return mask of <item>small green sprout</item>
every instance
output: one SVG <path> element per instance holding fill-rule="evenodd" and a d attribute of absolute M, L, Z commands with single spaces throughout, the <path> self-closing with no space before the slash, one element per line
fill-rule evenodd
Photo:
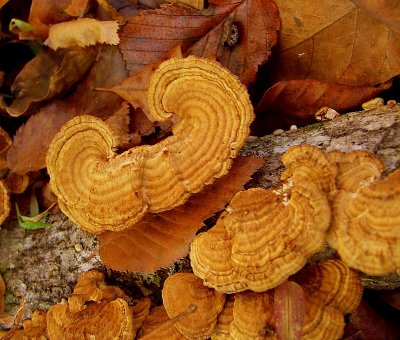
<path fill-rule="evenodd" d="M 30 24 L 24 21 L 19 19 L 14 18 L 12 19 L 11 20 L 9 26 L 9 31 L 13 33 L 17 34 L 21 31 L 26 32 L 32 31 L 35 29 Z"/>
<path fill-rule="evenodd" d="M 53 225 L 50 223 L 46 223 L 46 217 L 51 208 L 55 205 L 55 203 L 50 206 L 47 210 L 39 214 L 39 207 L 36 196 L 34 190 L 32 190 L 30 205 L 30 217 L 21 215 L 18 204 L 16 202 L 16 209 L 19 226 L 25 229 L 34 230 L 50 227 Z"/>

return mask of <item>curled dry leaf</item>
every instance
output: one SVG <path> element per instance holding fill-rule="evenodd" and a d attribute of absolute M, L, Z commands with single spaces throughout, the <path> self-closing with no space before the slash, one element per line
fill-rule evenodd
<path fill-rule="evenodd" d="M 7 165 L 7 161 L 6 159 L 8 151 L 12 144 L 12 141 L 9 135 L 4 129 L 0 127 L 0 171 L 7 171 L 8 166 Z"/>
<path fill-rule="evenodd" d="M 208 338 L 213 332 L 217 322 L 217 317 L 222 310 L 225 302 L 225 295 L 204 286 L 201 280 L 192 273 L 178 273 L 170 276 L 166 280 L 162 291 L 163 303 L 169 317 L 173 318 L 186 311 L 190 305 L 196 306 L 196 310 L 192 314 L 188 315 L 183 319 L 175 323 L 175 327 L 184 335 L 189 338 Z"/>
<path fill-rule="evenodd" d="M 233 165 L 228 174 L 214 182 L 200 193 L 193 196 L 182 206 L 172 210 L 153 215 L 147 215 L 132 228 L 118 232 L 107 231 L 101 234 L 99 238 L 100 246 L 99 251 L 101 259 L 107 266 L 115 270 L 122 271 L 129 270 L 149 273 L 161 268 L 170 266 L 178 259 L 187 255 L 189 248 L 189 244 L 193 239 L 196 232 L 202 225 L 204 220 L 223 208 L 226 203 L 232 198 L 237 191 L 241 190 L 252 174 L 265 163 L 262 159 L 253 157 L 240 157 L 234 160 Z"/>
<path fill-rule="evenodd" d="M 91 114 L 102 118 L 106 118 L 113 112 L 118 109 L 122 101 L 118 96 L 112 93 L 93 91 L 96 86 L 111 86 L 121 81 L 126 75 L 124 63 L 116 47 L 110 46 L 101 49 L 99 56 L 92 68 L 87 78 L 79 85 L 74 93 L 69 97 L 63 100 L 54 101 L 50 104 L 44 107 L 37 113 L 31 117 L 25 125 L 21 126 L 14 137 L 13 144 L 7 156 L 8 166 L 12 171 L 22 175 L 27 172 L 41 169 L 45 167 L 45 158 L 47 150 L 51 140 L 64 124 L 73 117 L 80 114 Z"/>
<path fill-rule="evenodd" d="M 307 78 L 351 86 L 370 86 L 387 81 L 400 73 L 400 33 L 391 29 L 383 23 L 372 18 L 349 0 L 331 0 L 317 3 L 311 0 L 276 0 L 282 20 L 282 29 L 280 33 L 280 48 L 274 56 L 276 57 L 273 67 L 275 81 Z M 375 3 L 382 4 L 381 0 Z"/>
<path fill-rule="evenodd" d="M 272 115 L 274 119 L 279 119 L 284 124 L 291 125 L 289 124 L 303 125 L 315 121 L 314 115 L 317 110 L 324 106 L 328 106 L 339 111 L 349 110 L 374 97 L 390 87 L 391 83 L 385 83 L 378 87 L 368 86 L 349 86 L 325 82 L 313 79 L 303 79 L 301 80 L 295 80 L 281 81 L 269 88 L 265 93 L 255 109 L 257 118 L 253 125 L 257 129 L 262 133 L 269 128 L 268 123 Z"/>
<path fill-rule="evenodd" d="M 106 230 L 122 230 L 130 227 L 143 217 L 146 212 L 158 212 L 171 209 L 184 203 L 192 194 L 200 191 L 208 184 L 227 173 L 232 163 L 249 134 L 249 126 L 253 118 L 252 108 L 246 89 L 235 76 L 215 62 L 194 57 L 189 57 L 184 59 L 170 59 L 164 62 L 153 75 L 149 88 L 148 97 L 150 110 L 156 121 L 164 121 L 171 118 L 173 113 L 176 120 L 180 120 L 172 129 L 173 135 L 154 145 L 141 146 L 127 151 L 119 156 L 115 154 L 116 139 L 111 129 L 102 121 L 93 117 L 81 116 L 69 121 L 54 138 L 49 148 L 46 161 L 51 180 L 52 189 L 59 199 L 60 208 L 78 225 L 93 233 L 100 233 Z M 187 91 L 192 88 L 196 91 Z"/>
<path fill-rule="evenodd" d="M 117 21 L 101 21 L 90 18 L 82 18 L 74 21 L 64 22 L 50 26 L 48 39 L 43 43 L 56 51 L 58 48 L 85 47 L 99 43 L 102 44 L 118 45 L 119 39 L 117 32 L 119 27 Z"/>
<path fill-rule="evenodd" d="M 16 117 L 29 112 L 29 109 L 35 107 L 34 105 L 54 97 L 69 90 L 74 85 L 85 75 L 92 65 L 98 52 L 94 49 L 78 49 L 76 50 L 64 50 L 56 52 L 48 51 L 43 51 L 26 64 L 15 80 L 11 88 L 15 96 L 11 105 L 6 108 L 7 112 L 12 116 Z"/>
<path fill-rule="evenodd" d="M 120 47 L 130 73 L 132 75 L 141 70 L 144 65 L 156 62 L 169 51 L 180 44 L 185 55 L 192 54 L 198 56 L 216 58 L 224 66 L 238 76 L 246 86 L 255 79 L 258 67 L 268 59 L 271 48 L 275 45 L 280 24 L 279 14 L 275 2 L 256 0 L 226 1 L 209 1 L 210 7 L 201 12 L 179 5 L 164 5 L 160 9 L 144 11 L 138 16 L 131 18 L 121 33 L 121 42 Z M 230 20 L 239 30 L 238 46 L 228 47 L 224 44 L 227 34 L 224 30 L 226 20 Z M 158 29 L 153 31 L 152 27 L 156 22 Z"/>
<path fill-rule="evenodd" d="M 215 226 L 205 233 L 198 235 L 192 243 L 190 255 L 193 272 L 204 280 L 204 284 L 219 291 L 230 293 L 241 291 L 248 289 L 259 292 L 274 288 L 300 269 L 305 265 L 307 258 L 320 249 L 325 243 L 325 234 L 330 224 L 330 206 L 324 193 L 312 182 L 298 180 L 294 184 L 288 183 L 279 188 L 269 190 L 258 188 L 246 190 L 238 193 L 220 217 Z"/>
<path fill-rule="evenodd" d="M 83 17 L 89 8 L 89 4 L 90 0 L 71 0 L 69 5 L 68 6 L 65 10 L 65 11 L 69 16 L 74 17 Z"/>

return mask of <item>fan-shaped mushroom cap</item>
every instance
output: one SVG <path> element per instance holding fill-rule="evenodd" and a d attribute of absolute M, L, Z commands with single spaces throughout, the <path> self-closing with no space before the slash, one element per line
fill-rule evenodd
<path fill-rule="evenodd" d="M 94 233 L 100 233 L 105 230 L 121 230 L 131 226 L 142 217 L 146 211 L 155 212 L 171 209 L 184 203 L 191 194 L 201 191 L 204 186 L 225 175 L 249 134 L 249 126 L 253 118 L 253 111 L 246 89 L 236 77 L 217 63 L 209 60 L 191 56 L 184 59 L 170 59 L 162 63 L 152 76 L 148 92 L 148 105 L 155 121 L 165 121 L 172 118 L 175 122 L 172 131 L 173 135 L 154 145 L 146 145 L 133 148 L 119 155 L 114 152 L 117 142 L 111 129 L 101 120 L 93 117 L 83 116 L 76 117 L 69 121 L 54 138 L 47 154 L 47 166 L 51 179 L 51 188 L 60 201 L 60 209 L 82 228 Z"/>
<path fill-rule="evenodd" d="M 305 144 L 291 147 L 282 155 L 281 159 L 286 168 L 281 177 L 282 180 L 286 180 L 295 176 L 301 180 L 318 184 L 321 190 L 328 194 L 335 189 L 335 177 L 337 173 L 337 166 L 328 160 L 325 153 L 317 147 Z"/>
<path fill-rule="evenodd" d="M 61 339 L 88 339 L 92 338 L 101 339 L 133 339 L 134 335 L 132 328 L 132 316 L 128 305 L 125 300 L 119 298 L 110 302 L 103 301 L 103 302 L 89 304 L 81 311 L 74 313 L 71 312 L 67 304 L 58 304 L 51 307 L 47 314 L 47 331 L 50 339 L 58 340 Z"/>
<path fill-rule="evenodd" d="M 223 309 L 219 315 L 218 314 L 217 323 L 214 332 L 211 337 L 212 340 L 226 340 L 231 339 L 229 328 L 231 323 L 233 320 L 233 308 L 235 295 L 227 295 L 225 303 Z"/>
<path fill-rule="evenodd" d="M 349 313 L 354 311 L 360 303 L 362 294 L 362 287 L 358 272 L 350 269 L 346 264 L 339 260 L 330 260 L 324 263 L 312 265 L 304 268 L 291 278 L 302 286 L 303 290 L 307 293 L 309 297 L 319 303 L 323 303 L 324 305 L 333 307 L 339 310 L 343 313 Z"/>
<path fill-rule="evenodd" d="M 230 325 L 229 329 L 231 337 L 234 339 L 276 339 L 274 315 L 274 298 L 273 289 L 264 293 L 244 292 L 236 294 L 233 309 L 233 321 Z"/>
<path fill-rule="evenodd" d="M 24 334 L 24 339 L 45 339 L 46 337 L 47 319 L 47 313 L 44 311 L 35 310 L 30 319 L 23 322 Z"/>
<path fill-rule="evenodd" d="M 370 275 L 383 275 L 394 271 L 400 267 L 400 168 L 390 174 L 385 178 L 372 183 L 364 182 L 356 192 L 340 191 L 336 197 L 333 206 L 333 220 L 332 231 L 334 238 L 334 242 L 332 246 L 336 248 L 343 261 L 348 265 Z"/>
<path fill-rule="evenodd" d="M 374 155 L 366 151 L 357 150 L 347 153 L 343 153 L 339 151 L 333 151 L 328 153 L 327 156 L 330 162 L 337 164 L 338 168 L 335 181 L 336 181 L 336 190 L 345 190 L 351 192 L 357 191 L 359 187 L 367 182 L 371 182 L 379 178 L 384 170 L 384 166 L 381 160 Z"/>
<path fill-rule="evenodd" d="M 264 291 L 275 287 L 302 268 L 305 264 L 308 257 L 321 248 L 325 242 L 325 234 L 330 224 L 330 208 L 326 195 L 315 185 L 307 182 L 294 185 L 284 184 L 282 188 L 275 190 L 268 190 L 257 188 L 240 192 L 234 197 L 224 213 L 218 220 L 216 225 L 207 232 L 197 236 L 191 246 L 190 257 L 193 270 L 196 275 L 204 280 L 205 285 L 222 292 L 232 293 L 249 289 L 255 291 Z"/>
<path fill-rule="evenodd" d="M 81 274 L 75 287 L 73 292 L 68 299 L 69 309 L 72 313 L 80 311 L 85 308 L 85 303 L 90 301 L 99 302 L 105 300 L 110 301 L 119 297 L 124 297 L 125 295 L 121 289 L 117 287 L 113 286 L 109 286 L 105 283 L 104 278 L 104 274 L 96 270 L 92 270 Z"/>
<path fill-rule="evenodd" d="M 145 320 L 142 327 L 139 332 L 139 338 L 143 338 L 147 340 L 157 340 L 161 339 L 176 340 L 183 340 L 187 338 L 183 335 L 177 330 L 173 323 L 169 323 L 170 319 L 164 307 L 165 306 L 156 306 L 150 310 L 150 314 Z"/>
<path fill-rule="evenodd" d="M 222 311 L 225 300 L 225 295 L 217 292 L 204 286 L 201 280 L 191 273 L 177 273 L 167 278 L 164 284 L 162 294 L 164 305 L 169 317 L 173 318 L 186 311 L 191 304 L 197 306 L 196 311 L 187 316 L 183 319 L 175 323 L 175 327 L 185 336 L 190 339 L 207 339 L 213 332 L 217 322 L 218 314 Z"/>
<path fill-rule="evenodd" d="M 319 303 L 305 294 L 305 309 L 306 311 L 301 340 L 333 340 L 340 339 L 343 333 L 345 324 L 343 314 L 338 310 L 332 307 L 323 305 L 322 303 Z"/>
<path fill-rule="evenodd" d="M 147 317 L 148 317 L 151 305 L 151 299 L 149 298 L 142 298 L 144 299 L 137 300 L 135 301 L 135 305 L 131 307 L 131 311 L 133 319 L 133 326 L 135 335 L 137 331 L 141 328 L 144 321 Z"/>
<path fill-rule="evenodd" d="M 11 208 L 10 201 L 9 192 L 4 180 L 0 180 L 0 225 L 4 222 L 7 217 L 9 216 Z"/>

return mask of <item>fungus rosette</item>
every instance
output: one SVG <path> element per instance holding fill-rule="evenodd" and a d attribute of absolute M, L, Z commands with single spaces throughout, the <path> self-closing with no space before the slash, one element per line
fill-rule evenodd
<path fill-rule="evenodd" d="M 158 212 L 171 209 L 184 203 L 191 194 L 201 191 L 205 185 L 212 183 L 214 179 L 225 175 L 249 134 L 249 126 L 253 118 L 253 111 L 246 89 L 234 75 L 215 62 L 190 56 L 184 59 L 170 59 L 162 63 L 152 76 L 148 92 L 148 100 L 149 108 L 154 120 L 162 122 L 171 119 L 175 122 L 172 131 L 172 135 L 155 145 L 146 145 L 133 148 L 119 155 L 113 149 L 118 145 L 111 129 L 102 120 L 88 116 L 80 116 L 69 121 L 53 139 L 47 155 L 47 165 L 51 180 L 51 188 L 58 197 L 61 209 L 76 223 L 90 232 L 97 233 L 107 230 L 120 230 L 130 227 L 140 219 L 146 212 Z"/>
<path fill-rule="evenodd" d="M 333 204 L 333 215 L 332 236 L 329 240 L 336 249 L 344 262 L 351 267 L 370 275 L 384 275 L 395 271 L 400 268 L 400 249 L 399 245 L 400 239 L 400 168 L 390 174 L 385 178 L 372 182 L 364 180 L 355 192 L 341 190 L 337 195 Z"/>
<path fill-rule="evenodd" d="M 320 249 L 325 244 L 325 234 L 330 224 L 330 207 L 325 194 L 315 185 L 306 182 L 303 186 L 299 183 L 292 186 L 285 184 L 278 190 L 268 190 L 257 188 L 239 192 L 233 199 L 223 215 L 219 219 L 216 225 L 207 232 L 197 236 L 192 244 L 190 254 L 191 262 L 194 273 L 204 280 L 204 284 L 221 292 L 232 293 L 248 289 L 259 292 L 274 288 L 300 269 L 305 265 L 307 258 Z"/>

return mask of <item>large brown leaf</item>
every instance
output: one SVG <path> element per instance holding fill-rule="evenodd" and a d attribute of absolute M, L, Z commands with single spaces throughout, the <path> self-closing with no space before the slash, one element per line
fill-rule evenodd
<path fill-rule="evenodd" d="M 303 125 L 315 121 L 314 116 L 317 110 L 322 107 L 327 106 L 338 111 L 345 111 L 353 108 L 370 99 L 375 97 L 384 90 L 389 88 L 391 84 L 390 82 L 383 84 L 379 87 L 365 86 L 349 86 L 329 83 L 311 79 L 305 79 L 303 80 L 297 80 L 283 81 L 279 82 L 267 90 L 258 104 L 255 110 L 257 118 L 253 125 L 257 130 L 259 135 L 267 131 L 272 127 L 270 123 L 271 120 L 280 119 L 281 127 L 292 124 Z"/>
<path fill-rule="evenodd" d="M 282 20 L 282 26 L 279 49 L 275 55 L 275 62 L 273 66 L 275 72 L 274 77 L 275 81 L 310 78 L 323 81 L 355 86 L 373 85 L 384 82 L 400 73 L 400 33 L 392 30 L 381 22 L 369 16 L 349 0 L 328 0 L 321 2 L 316 2 L 312 0 L 277 0 Z"/>
<path fill-rule="evenodd" d="M 120 271 L 126 270 L 151 273 L 160 268 L 172 265 L 174 261 L 188 254 L 189 245 L 198 229 L 202 226 L 203 220 L 222 209 L 237 191 L 241 190 L 252 174 L 265 163 L 262 159 L 254 157 L 236 159 L 229 173 L 216 181 L 202 192 L 194 196 L 182 206 L 159 214 L 148 215 L 133 228 L 119 232 L 106 232 L 100 235 L 100 253 L 101 259 L 108 267 Z"/>
<path fill-rule="evenodd" d="M 197 11 L 188 7 L 174 4 L 161 6 L 161 9 L 144 11 L 129 20 L 122 31 L 120 47 L 130 73 L 132 75 L 141 70 L 144 65 L 156 62 L 169 51 L 178 45 L 182 45 L 182 51 L 199 56 L 214 57 L 238 76 L 241 80 L 246 85 L 255 79 L 258 66 L 267 60 L 271 49 L 276 42 L 277 30 L 281 27 L 277 8 L 272 0 L 215 0 L 209 1 L 210 7 L 202 11 Z M 236 46 L 228 47 L 223 44 L 228 33 L 224 27 L 229 28 L 232 22 L 238 30 L 239 36 Z"/>

